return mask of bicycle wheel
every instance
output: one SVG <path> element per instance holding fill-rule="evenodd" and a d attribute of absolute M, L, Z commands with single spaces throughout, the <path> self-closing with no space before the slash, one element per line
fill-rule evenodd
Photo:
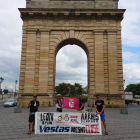
<path fill-rule="evenodd" d="M 58 121 L 61 121 L 62 120 L 62 116 L 59 116 L 58 119 Z"/>

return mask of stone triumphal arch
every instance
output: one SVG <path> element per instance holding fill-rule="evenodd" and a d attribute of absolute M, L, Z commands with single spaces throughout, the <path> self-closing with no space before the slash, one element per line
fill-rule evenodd
<path fill-rule="evenodd" d="M 79 46 L 84 49 L 87 55 L 88 61 L 88 105 L 93 107 L 96 95 L 99 94 L 104 99 L 107 106 L 114 107 L 124 107 L 123 77 L 122 62 L 121 32 L 121 23 L 125 9 L 118 9 L 118 0 L 49 0 L 26 0 L 26 8 L 19 8 L 23 22 L 22 54 L 21 55 L 20 80 L 19 87 L 18 106 L 22 107 L 26 106 L 32 98 L 32 94 L 37 94 L 41 106 L 52 106 L 54 103 L 55 73 L 56 55 L 60 48 L 68 44 L 75 44 Z"/>

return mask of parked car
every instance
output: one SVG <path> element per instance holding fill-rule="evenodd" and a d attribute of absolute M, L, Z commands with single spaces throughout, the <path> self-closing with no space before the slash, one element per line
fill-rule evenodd
<path fill-rule="evenodd" d="M 11 99 L 7 100 L 4 104 L 4 107 L 17 106 L 17 100 L 15 99 Z"/>

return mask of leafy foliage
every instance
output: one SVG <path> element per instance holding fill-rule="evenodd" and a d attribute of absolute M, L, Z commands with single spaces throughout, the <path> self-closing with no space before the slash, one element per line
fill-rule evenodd
<path fill-rule="evenodd" d="M 83 92 L 84 94 L 88 94 L 88 86 L 87 86 L 83 88 Z"/>
<path fill-rule="evenodd" d="M 66 96 L 71 96 L 71 97 L 82 94 L 83 92 L 82 86 L 80 84 L 76 83 L 73 85 L 72 85 L 69 83 L 63 83 L 59 84 L 59 85 L 55 87 L 55 93 L 57 94 L 61 94 L 62 97 L 68 95 Z"/>
<path fill-rule="evenodd" d="M 4 89 L 3 91 L 5 95 L 6 94 L 9 92 L 8 89 Z"/>
<path fill-rule="evenodd" d="M 140 95 L 140 83 L 136 84 L 131 84 L 127 85 L 126 89 L 124 90 L 127 91 L 133 92 L 133 95 Z"/>

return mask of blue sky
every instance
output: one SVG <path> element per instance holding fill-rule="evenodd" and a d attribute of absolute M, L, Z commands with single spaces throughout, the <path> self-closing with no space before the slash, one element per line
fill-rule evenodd
<path fill-rule="evenodd" d="M 120 0 L 119 3 L 119 8 L 122 9 L 126 9 L 126 11 L 124 15 L 124 18 L 122 22 L 122 41 L 123 59 L 123 68 L 124 78 L 126 82 L 125 81 L 125 86 L 129 84 L 136 83 L 140 82 L 140 7 L 140 0 Z"/>
<path fill-rule="evenodd" d="M 19 80 L 20 61 L 21 53 L 22 31 L 22 21 L 20 17 L 20 14 L 17 8 L 25 8 L 25 0 L 4 0 L 0 5 L 0 29 L 1 33 L 0 36 L 0 77 L 5 78 L 2 84 L 2 88 L 14 89 L 15 84 L 15 80 Z M 119 0 L 119 9 L 126 9 L 122 23 L 122 39 L 123 59 L 123 67 L 125 83 L 125 87 L 128 84 L 140 82 L 140 0 Z M 58 52 L 57 57 L 56 85 L 62 82 L 68 82 L 73 83 L 77 82 L 86 87 L 87 81 L 87 60 L 85 52 L 80 48 L 76 46 L 66 46 L 68 47 L 64 47 Z M 74 52 L 73 47 L 77 48 L 74 54 L 69 52 Z M 80 54 L 79 56 L 76 54 Z M 80 75 L 79 73 L 80 70 Z"/>

